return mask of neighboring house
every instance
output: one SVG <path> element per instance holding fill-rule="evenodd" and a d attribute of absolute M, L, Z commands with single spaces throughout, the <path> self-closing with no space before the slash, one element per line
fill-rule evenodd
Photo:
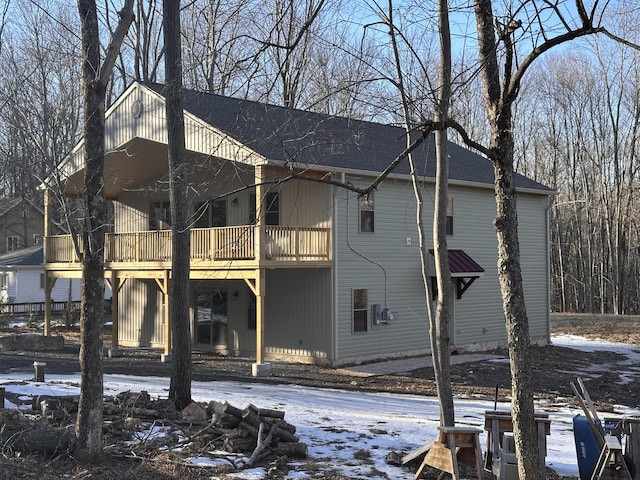
<path fill-rule="evenodd" d="M 363 198 L 336 183 L 365 187 L 406 148 L 403 129 L 190 91 L 184 91 L 185 127 L 192 217 L 191 250 L 192 332 L 195 348 L 216 350 L 231 355 L 256 356 L 254 375 L 268 370 L 267 359 L 282 359 L 335 365 L 429 352 L 429 330 L 421 272 L 415 212 L 416 204 L 405 158 L 369 197 Z M 119 345 L 161 347 L 170 352 L 168 315 L 171 250 L 165 108 L 161 85 L 133 83 L 106 113 L 105 193 L 115 204 L 115 232 L 106 235 L 105 275 L 114 293 L 114 327 Z M 451 143 L 448 223 L 454 314 L 450 341 L 458 350 L 476 350 L 506 344 L 506 334 L 497 269 L 497 239 L 492 223 L 495 213 L 492 164 L 486 159 Z M 549 330 L 547 213 L 552 190 L 517 174 L 521 261 L 532 342 L 548 343 Z M 47 272 L 50 277 L 80 276 L 80 266 L 67 236 L 46 237 Z M 432 135 L 414 152 L 424 194 L 426 232 L 430 235 L 433 210 L 435 159 Z M 65 194 L 77 197 L 84 173 L 82 142 L 59 169 L 69 178 Z"/>
<path fill-rule="evenodd" d="M 43 246 L 41 244 L 0 255 L 0 304 L 14 303 L 41 303 L 45 301 L 43 258 Z M 51 293 L 51 301 L 56 302 L 78 301 L 80 297 L 81 282 L 77 277 L 67 279 L 59 279 L 54 286 Z"/>
<path fill-rule="evenodd" d="M 40 243 L 43 235 L 43 225 L 44 213 L 42 209 L 27 199 L 17 197 L 11 198 L 0 199 L 0 254 L 14 251 Z"/>

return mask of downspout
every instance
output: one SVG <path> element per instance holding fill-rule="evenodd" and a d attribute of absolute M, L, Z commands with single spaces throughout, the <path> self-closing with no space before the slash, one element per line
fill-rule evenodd
<path fill-rule="evenodd" d="M 339 280 L 338 269 L 338 257 L 337 253 L 338 237 L 338 208 L 339 204 L 338 199 L 339 188 L 333 185 L 333 201 L 332 236 L 332 246 L 331 244 L 333 264 L 332 268 L 333 274 L 333 287 L 331 290 L 332 294 L 333 316 L 331 337 L 332 341 L 331 363 L 334 364 L 337 359 L 339 354 L 338 339 L 339 326 L 338 285 Z M 343 171 L 340 175 L 340 183 L 346 184 L 346 175 Z"/>

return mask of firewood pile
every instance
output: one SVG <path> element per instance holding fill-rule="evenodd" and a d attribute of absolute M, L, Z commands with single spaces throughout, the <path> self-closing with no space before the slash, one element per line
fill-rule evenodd
<path fill-rule="evenodd" d="M 166 399 L 152 399 L 146 391 L 138 393 L 126 392 L 105 399 L 103 415 L 106 444 L 113 454 L 132 455 L 149 458 L 159 451 L 179 451 L 182 458 L 207 456 L 225 460 L 231 469 L 241 469 L 271 462 L 277 459 L 280 464 L 288 458 L 303 459 L 307 457 L 307 447 L 296 434 L 296 427 L 286 421 L 284 411 L 256 407 L 250 404 L 241 409 L 226 402 L 212 401 L 208 403 L 194 402 L 181 411 L 176 411 L 172 402 Z M 78 404 L 78 396 L 60 397 L 33 396 L 29 410 L 24 398 L 19 410 L 0 410 L 0 421 L 4 426 L 0 433 L 1 444 L 15 451 L 52 454 L 72 449 L 73 430 Z M 19 399 L 6 397 L 15 403 Z"/>

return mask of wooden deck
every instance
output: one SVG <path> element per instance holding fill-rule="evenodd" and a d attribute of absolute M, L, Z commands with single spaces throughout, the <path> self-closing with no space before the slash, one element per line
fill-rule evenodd
<path fill-rule="evenodd" d="M 316 265 L 326 265 L 331 263 L 330 252 L 330 230 L 325 228 L 312 228 L 269 226 L 264 227 L 264 240 L 261 250 L 256 243 L 257 226 L 233 226 L 212 228 L 192 229 L 190 255 L 192 268 L 222 268 L 235 261 L 245 266 L 251 265 L 268 264 L 272 266 L 307 266 L 312 263 Z M 119 268 L 123 266 L 145 268 L 166 268 L 171 262 L 171 240 L 172 232 L 168 229 L 125 233 L 107 233 L 105 239 L 105 268 Z M 83 246 L 81 237 L 75 243 L 70 235 L 45 237 L 45 264 L 61 266 L 72 269 L 80 268 L 78 252 L 82 253 Z"/>

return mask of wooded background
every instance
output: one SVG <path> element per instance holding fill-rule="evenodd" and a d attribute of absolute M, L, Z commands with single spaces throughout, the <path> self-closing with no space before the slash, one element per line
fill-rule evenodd
<path fill-rule="evenodd" d="M 514 115 L 517 170 L 559 192 L 550 207 L 551 304 L 554 311 L 636 314 L 640 312 L 640 258 L 638 173 L 640 102 L 640 53 L 602 37 L 592 36 L 548 53 L 529 70 Z M 394 64 L 387 27 L 379 16 L 388 14 L 389 2 L 325 0 L 195 0 L 182 2 L 182 31 L 183 83 L 186 88 L 372 121 L 402 124 Z M 82 133 L 82 92 L 79 25 L 75 1 L 6 1 L 0 5 L 0 197 L 23 196 L 42 204 L 37 186 L 74 146 Z M 408 0 L 394 3 L 394 20 L 401 37 L 400 52 L 404 58 L 406 87 L 416 121 L 433 117 L 438 58 L 435 4 Z M 488 132 L 481 93 L 473 11 L 466 1 L 451 2 L 454 68 L 451 116 L 476 139 L 486 143 Z M 142 0 L 136 2 L 136 18 L 117 62 L 107 98 L 110 103 L 134 80 L 164 82 L 162 19 L 162 2 Z M 609 6 L 606 19 L 630 41 L 640 41 L 640 8 L 632 2 L 616 1 Z M 101 12 L 105 32 L 116 26 L 119 13 L 105 0 Z M 548 33 L 560 27 L 540 12 L 538 19 Z M 560 18 L 572 23 L 577 18 L 567 1 Z M 534 33 L 524 29 L 519 38 L 524 48 L 532 46 L 527 36 Z"/>

